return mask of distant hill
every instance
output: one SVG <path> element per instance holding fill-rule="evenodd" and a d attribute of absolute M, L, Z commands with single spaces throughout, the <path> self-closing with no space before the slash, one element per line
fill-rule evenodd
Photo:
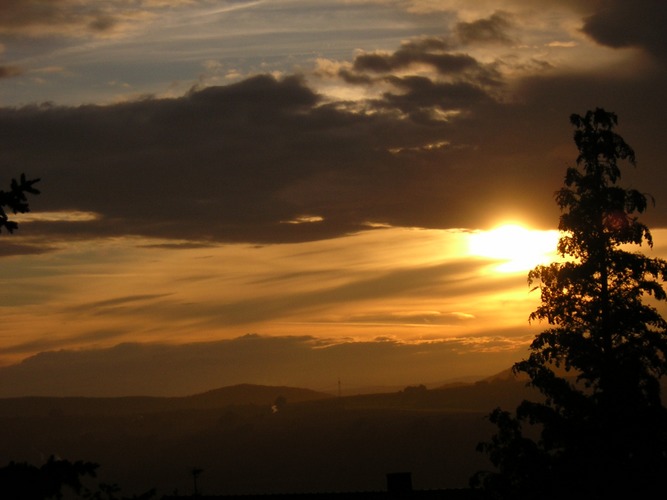
<path fill-rule="evenodd" d="M 509 409 L 514 409 L 523 399 L 538 399 L 540 393 L 526 386 L 526 380 L 513 376 L 509 371 L 472 383 L 459 382 L 431 389 L 421 386 L 409 386 L 398 392 L 369 394 L 363 394 L 341 398 L 341 404 L 348 408 L 401 408 L 406 409 L 457 412 L 488 412 L 498 406 Z"/>
<path fill-rule="evenodd" d="M 513 409 L 521 400 L 538 396 L 536 392 L 526 387 L 526 377 L 517 376 L 509 369 L 474 383 L 458 382 L 427 390 L 424 386 L 409 386 L 401 390 L 389 392 L 385 391 L 338 397 L 332 394 L 303 388 L 249 384 L 239 384 L 182 397 L 157 397 L 139 396 L 117 397 L 28 397 L 0 398 L 0 417 L 87 416 L 101 415 L 116 416 L 162 412 L 205 410 L 247 405 L 270 406 L 280 397 L 290 404 L 298 403 L 319 402 L 326 407 L 331 404 L 342 405 L 348 408 L 385 409 L 394 408 L 453 411 L 457 412 L 484 411 L 500 406 Z"/>
<path fill-rule="evenodd" d="M 334 397 L 333 395 L 308 389 L 282 386 L 268 386 L 248 384 L 239 384 L 233 386 L 225 387 L 190 396 L 177 398 L 168 398 L 182 404 L 188 408 L 211 408 L 232 405 L 259 404 L 273 404 L 278 397 L 283 397 L 289 403 L 320 400 Z"/>
<path fill-rule="evenodd" d="M 42 396 L 79 397 L 157 396 L 162 397 L 185 396 L 237 384 L 277 385 L 295 387 L 305 387 L 337 394 L 339 385 L 343 394 L 397 391 L 409 384 L 422 383 L 432 387 L 438 382 L 473 377 L 478 379 L 510 365 L 522 354 L 510 350 L 498 356 L 472 352 L 463 356 L 454 341 L 418 344 L 387 341 L 343 342 L 325 346 L 317 338 L 305 336 L 268 337 L 252 334 L 232 339 L 176 345 L 153 343 L 126 343 L 99 349 L 46 351 L 27 358 L 16 364 L 0 367 L 0 397 Z"/>
<path fill-rule="evenodd" d="M 114 416 L 173 411 L 214 409 L 242 405 L 272 405 L 278 397 L 284 398 L 288 403 L 310 401 L 332 398 L 333 395 L 300 388 L 266 386 L 247 384 L 239 384 L 185 397 L 144 397 L 140 396 L 99 398 L 79 397 L 34 397 L 0 398 L 0 416 L 54 416 L 99 415 Z"/>

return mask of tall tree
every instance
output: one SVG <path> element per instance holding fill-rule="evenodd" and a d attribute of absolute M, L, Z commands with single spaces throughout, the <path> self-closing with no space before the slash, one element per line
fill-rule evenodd
<path fill-rule="evenodd" d="M 19 181 L 12 178 L 9 191 L 0 190 L 0 231 L 4 227 L 10 234 L 19 227 L 15 221 L 9 219 L 8 212 L 13 214 L 30 212 L 26 194 L 39 194 L 39 190 L 33 187 L 40 179 L 27 180 L 24 174 L 21 174 Z"/>
<path fill-rule="evenodd" d="M 564 186 L 554 195 L 561 210 L 558 251 L 565 261 L 537 267 L 528 274 L 528 281 L 541 291 L 541 303 L 529 319 L 546 321 L 551 327 L 536 336 L 530 347 L 530 357 L 516 364 L 513 371 L 528 374 L 530 384 L 544 396 L 540 402 L 522 401 L 514 415 L 497 408 L 489 417 L 499 430 L 490 442 L 480 444 L 479 449 L 487 453 L 498 472 L 477 474 L 473 480 L 502 498 L 554 498 L 564 496 L 586 498 L 608 498 L 620 495 L 655 492 L 667 476 L 667 412 L 661 401 L 660 378 L 667 373 L 667 324 L 656 308 L 657 302 L 667 300 L 662 284 L 667 278 L 667 261 L 636 252 L 636 245 L 653 245 L 650 231 L 637 217 L 648 208 L 647 194 L 618 186 L 622 164 L 635 165 L 635 152 L 615 131 L 618 116 L 599 108 L 584 115 L 571 115 L 578 155 L 575 165 L 566 170 Z"/>

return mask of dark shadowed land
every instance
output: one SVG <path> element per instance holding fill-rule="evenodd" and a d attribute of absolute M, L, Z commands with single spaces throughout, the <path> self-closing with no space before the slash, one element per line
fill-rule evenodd
<path fill-rule="evenodd" d="M 157 488 L 158 494 L 192 494 L 192 467 L 203 469 L 198 480 L 201 494 L 225 494 L 384 491 L 387 472 L 411 471 L 414 489 L 465 488 L 472 473 L 488 465 L 485 456 L 475 452 L 475 446 L 493 431 L 485 415 L 496 406 L 513 406 L 528 395 L 524 383 L 504 376 L 484 381 L 428 390 L 422 386 L 410 386 L 399 392 L 342 397 L 287 387 L 234 386 L 186 398 L 13 398 L 0 400 L 0 461 L 44 462 L 50 455 L 99 463 L 98 481 L 118 483 L 126 494 Z"/>

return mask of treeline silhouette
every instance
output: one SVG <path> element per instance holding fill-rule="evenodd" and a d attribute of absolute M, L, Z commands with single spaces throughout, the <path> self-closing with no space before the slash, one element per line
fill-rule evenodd
<path fill-rule="evenodd" d="M 51 456 L 48 461 L 39 467 L 23 462 L 11 462 L 4 467 L 0 468 L 0 496 L 12 500 L 34 500 L 61 499 L 69 493 L 74 493 L 80 498 L 95 500 L 147 500 L 155 496 L 155 489 L 138 496 L 127 497 L 119 496 L 120 488 L 114 484 L 101 483 L 94 489 L 87 488 L 81 480 L 86 477 L 95 477 L 99 465 L 91 462 L 78 461 L 72 462 Z"/>

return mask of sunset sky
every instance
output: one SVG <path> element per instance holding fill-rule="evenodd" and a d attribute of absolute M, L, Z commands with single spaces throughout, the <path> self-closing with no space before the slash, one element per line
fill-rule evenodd
<path fill-rule="evenodd" d="M 540 299 L 526 284 L 527 269 L 552 259 L 559 213 L 552 196 L 576 157 L 568 115 L 600 106 L 619 115 L 619 132 L 637 152 L 638 168 L 624 170 L 622 183 L 653 195 L 656 202 L 643 219 L 654 231 L 655 247 L 641 249 L 651 256 L 667 257 L 667 3 L 661 0 L 176 0 L 8 0 L 0 4 L 0 190 L 21 173 L 42 180 L 16 235 L 0 234 L 0 364 L 25 374 L 34 368 L 44 382 L 74 365 L 101 372 L 128 371 L 118 393 L 156 391 L 131 379 L 167 350 L 192 374 L 205 354 L 229 369 L 187 386 L 162 389 L 165 394 L 246 382 L 333 388 L 337 379 L 360 385 L 428 383 L 497 373 L 518 360 L 539 328 L 526 320 Z M 112 394 L 94 385 L 69 392 Z"/>

